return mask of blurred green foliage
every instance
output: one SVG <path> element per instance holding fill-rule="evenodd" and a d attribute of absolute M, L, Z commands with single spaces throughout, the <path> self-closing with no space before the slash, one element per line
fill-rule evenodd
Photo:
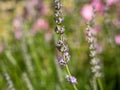
<path fill-rule="evenodd" d="M 28 16 L 28 18 L 23 18 L 21 22 L 22 26 L 22 36 L 19 40 L 15 38 L 15 29 L 13 25 L 13 21 L 16 17 L 23 16 L 24 8 L 27 4 L 26 1 L 30 0 L 1 0 L 0 3 L 0 49 L 2 50 L 0 53 L 0 90 L 14 90 L 10 89 L 10 85 L 6 77 L 6 73 L 10 78 L 13 84 L 13 87 L 17 90 L 73 90 L 72 86 L 67 83 L 64 77 L 66 72 L 63 68 L 61 72 L 61 69 L 57 63 L 56 56 L 55 44 L 56 36 L 54 30 L 55 24 L 53 20 L 53 16 L 52 1 L 47 0 L 43 0 L 43 4 L 46 5 L 49 11 L 46 15 L 39 13 L 39 16 Z M 86 29 L 85 23 L 80 14 L 81 7 L 88 1 L 86 0 L 81 1 L 79 0 L 64 0 L 63 3 L 63 8 L 65 20 L 64 23 L 66 30 L 66 35 L 68 42 L 70 48 L 71 60 L 69 64 L 71 72 L 78 80 L 77 87 L 81 90 L 92 90 L 90 82 L 91 78 L 90 66 L 89 62 L 90 60 L 88 46 L 85 36 L 84 30 Z M 105 22 L 105 19 L 98 14 L 96 18 L 96 23 L 100 25 L 101 29 L 99 34 L 97 34 L 98 41 L 103 48 L 103 51 L 98 55 L 102 61 L 103 65 L 103 73 L 104 75 L 102 81 L 104 86 L 104 90 L 120 90 L 120 46 L 115 44 L 114 39 L 115 35 L 120 32 L 120 28 L 117 28 L 113 23 L 109 22 Z M 49 23 L 49 28 L 46 30 L 40 28 L 35 34 L 31 30 L 34 23 L 39 17 L 44 19 Z M 111 19 L 117 18 L 114 14 L 114 5 L 112 10 L 109 15 Z"/>

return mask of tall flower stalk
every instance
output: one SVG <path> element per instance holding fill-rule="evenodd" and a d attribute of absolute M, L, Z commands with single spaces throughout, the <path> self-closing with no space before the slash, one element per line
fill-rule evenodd
<path fill-rule="evenodd" d="M 61 8 L 62 7 L 61 0 L 54 0 L 54 18 L 56 25 L 55 31 L 57 35 L 58 33 L 58 39 L 56 45 L 56 47 L 58 51 L 58 55 L 57 59 L 58 57 L 58 62 L 61 67 L 65 67 L 67 73 L 66 78 L 66 79 L 69 83 L 73 85 L 74 90 L 77 90 L 76 83 L 77 85 L 77 79 L 73 76 L 72 76 L 68 66 L 68 61 L 69 63 L 70 59 L 69 49 L 66 43 L 66 40 L 63 34 L 64 34 L 65 30 L 65 28 L 62 24 L 62 23 L 64 20 L 63 14 Z"/>
<path fill-rule="evenodd" d="M 13 82 L 10 77 L 8 73 L 5 73 L 4 75 L 8 85 L 8 90 L 16 90 L 14 86 Z"/>
<path fill-rule="evenodd" d="M 97 40 L 96 37 L 93 32 L 92 29 L 93 28 L 95 27 L 95 21 L 96 11 L 94 5 L 93 7 L 93 13 L 92 20 L 91 21 L 87 21 L 86 24 L 87 25 L 86 32 L 87 41 L 89 45 L 89 49 L 90 53 L 89 55 L 91 59 L 90 61 L 91 67 L 91 72 L 93 73 L 92 84 L 93 90 L 98 90 L 98 85 L 100 89 L 100 90 L 104 90 L 103 89 L 102 83 L 100 79 L 102 76 L 102 71 L 101 73 L 102 67 L 101 60 L 99 59 L 97 55 L 97 51 L 95 45 Z"/>

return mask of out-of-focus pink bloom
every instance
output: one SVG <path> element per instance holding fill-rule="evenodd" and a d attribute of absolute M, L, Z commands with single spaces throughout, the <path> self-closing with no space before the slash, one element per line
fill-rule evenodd
<path fill-rule="evenodd" d="M 115 4 L 119 1 L 117 0 L 106 0 L 107 5 L 108 5 L 111 6 L 109 5 Z"/>
<path fill-rule="evenodd" d="M 103 50 L 104 49 L 102 44 L 98 43 L 95 43 L 96 51 L 99 55 Z"/>
<path fill-rule="evenodd" d="M 36 13 L 34 7 L 38 4 L 38 0 L 28 0 L 26 5 L 24 9 L 23 17 L 26 18 L 30 17 L 35 16 Z"/>
<path fill-rule="evenodd" d="M 45 34 L 45 39 L 48 43 L 52 38 L 52 34 L 49 32 Z"/>
<path fill-rule="evenodd" d="M 18 40 L 20 40 L 22 37 L 22 31 L 20 30 L 16 30 L 14 33 L 15 38 Z"/>
<path fill-rule="evenodd" d="M 89 21 L 92 20 L 93 12 L 93 10 L 92 5 L 87 4 L 85 5 L 84 5 L 81 11 L 81 13 L 83 17 L 84 18 Z"/>
<path fill-rule="evenodd" d="M 103 12 L 104 10 L 104 6 L 102 2 L 100 1 L 102 0 L 93 0 L 91 4 L 94 6 L 95 6 L 96 11 Z"/>
<path fill-rule="evenodd" d="M 49 27 L 49 23 L 43 19 L 41 18 L 40 18 L 34 23 L 33 28 L 33 30 L 38 31 L 40 29 L 47 30 Z"/>
<path fill-rule="evenodd" d="M 30 0 L 29 3 L 34 6 L 38 4 L 39 0 Z"/>
<path fill-rule="evenodd" d="M 0 54 L 3 52 L 4 48 L 2 44 L 0 44 Z"/>
<path fill-rule="evenodd" d="M 99 33 L 101 29 L 100 26 L 96 25 L 98 26 L 95 26 L 92 30 L 93 34 L 98 34 Z"/>
<path fill-rule="evenodd" d="M 119 45 L 120 45 L 120 34 L 119 34 L 115 36 L 115 43 Z"/>
<path fill-rule="evenodd" d="M 120 20 L 117 20 L 113 21 L 113 23 L 116 27 L 120 27 Z"/>
<path fill-rule="evenodd" d="M 43 3 L 39 3 L 38 5 L 40 14 L 44 15 L 48 15 L 49 11 L 50 11 L 47 5 Z"/>
<path fill-rule="evenodd" d="M 17 30 L 21 28 L 21 23 L 19 18 L 18 17 L 14 19 L 13 22 L 13 26 L 15 30 Z"/>

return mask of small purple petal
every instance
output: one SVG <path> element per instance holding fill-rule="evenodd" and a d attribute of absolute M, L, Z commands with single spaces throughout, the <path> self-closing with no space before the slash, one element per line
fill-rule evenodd
<path fill-rule="evenodd" d="M 71 76 L 67 75 L 66 78 L 67 81 L 72 84 L 76 84 L 77 83 L 77 79 L 73 76 Z"/>
<path fill-rule="evenodd" d="M 58 62 L 61 66 L 65 66 L 66 64 L 66 63 L 62 57 L 58 57 Z"/>

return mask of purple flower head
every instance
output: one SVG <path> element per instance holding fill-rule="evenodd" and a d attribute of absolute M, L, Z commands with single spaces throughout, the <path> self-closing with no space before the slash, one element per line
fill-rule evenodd
<path fill-rule="evenodd" d="M 67 81 L 72 84 L 76 84 L 77 83 L 77 79 L 73 76 L 71 76 L 67 75 L 66 78 Z"/>
<path fill-rule="evenodd" d="M 54 8 L 58 10 L 61 9 L 62 6 L 61 3 L 57 2 L 59 3 L 56 3 L 54 7 L 56 7 Z"/>
<path fill-rule="evenodd" d="M 58 57 L 58 62 L 60 65 L 61 66 L 65 66 L 66 64 L 66 63 L 62 57 Z"/>
<path fill-rule="evenodd" d="M 63 14 L 62 10 L 55 10 L 54 13 L 55 17 L 59 17 L 63 15 Z"/>
<path fill-rule="evenodd" d="M 58 24 L 61 24 L 64 20 L 64 18 L 62 17 L 57 17 L 59 18 L 55 18 L 55 22 Z"/>
<path fill-rule="evenodd" d="M 65 30 L 64 26 L 61 27 L 57 26 L 56 25 L 55 32 L 58 34 L 63 34 Z"/>

